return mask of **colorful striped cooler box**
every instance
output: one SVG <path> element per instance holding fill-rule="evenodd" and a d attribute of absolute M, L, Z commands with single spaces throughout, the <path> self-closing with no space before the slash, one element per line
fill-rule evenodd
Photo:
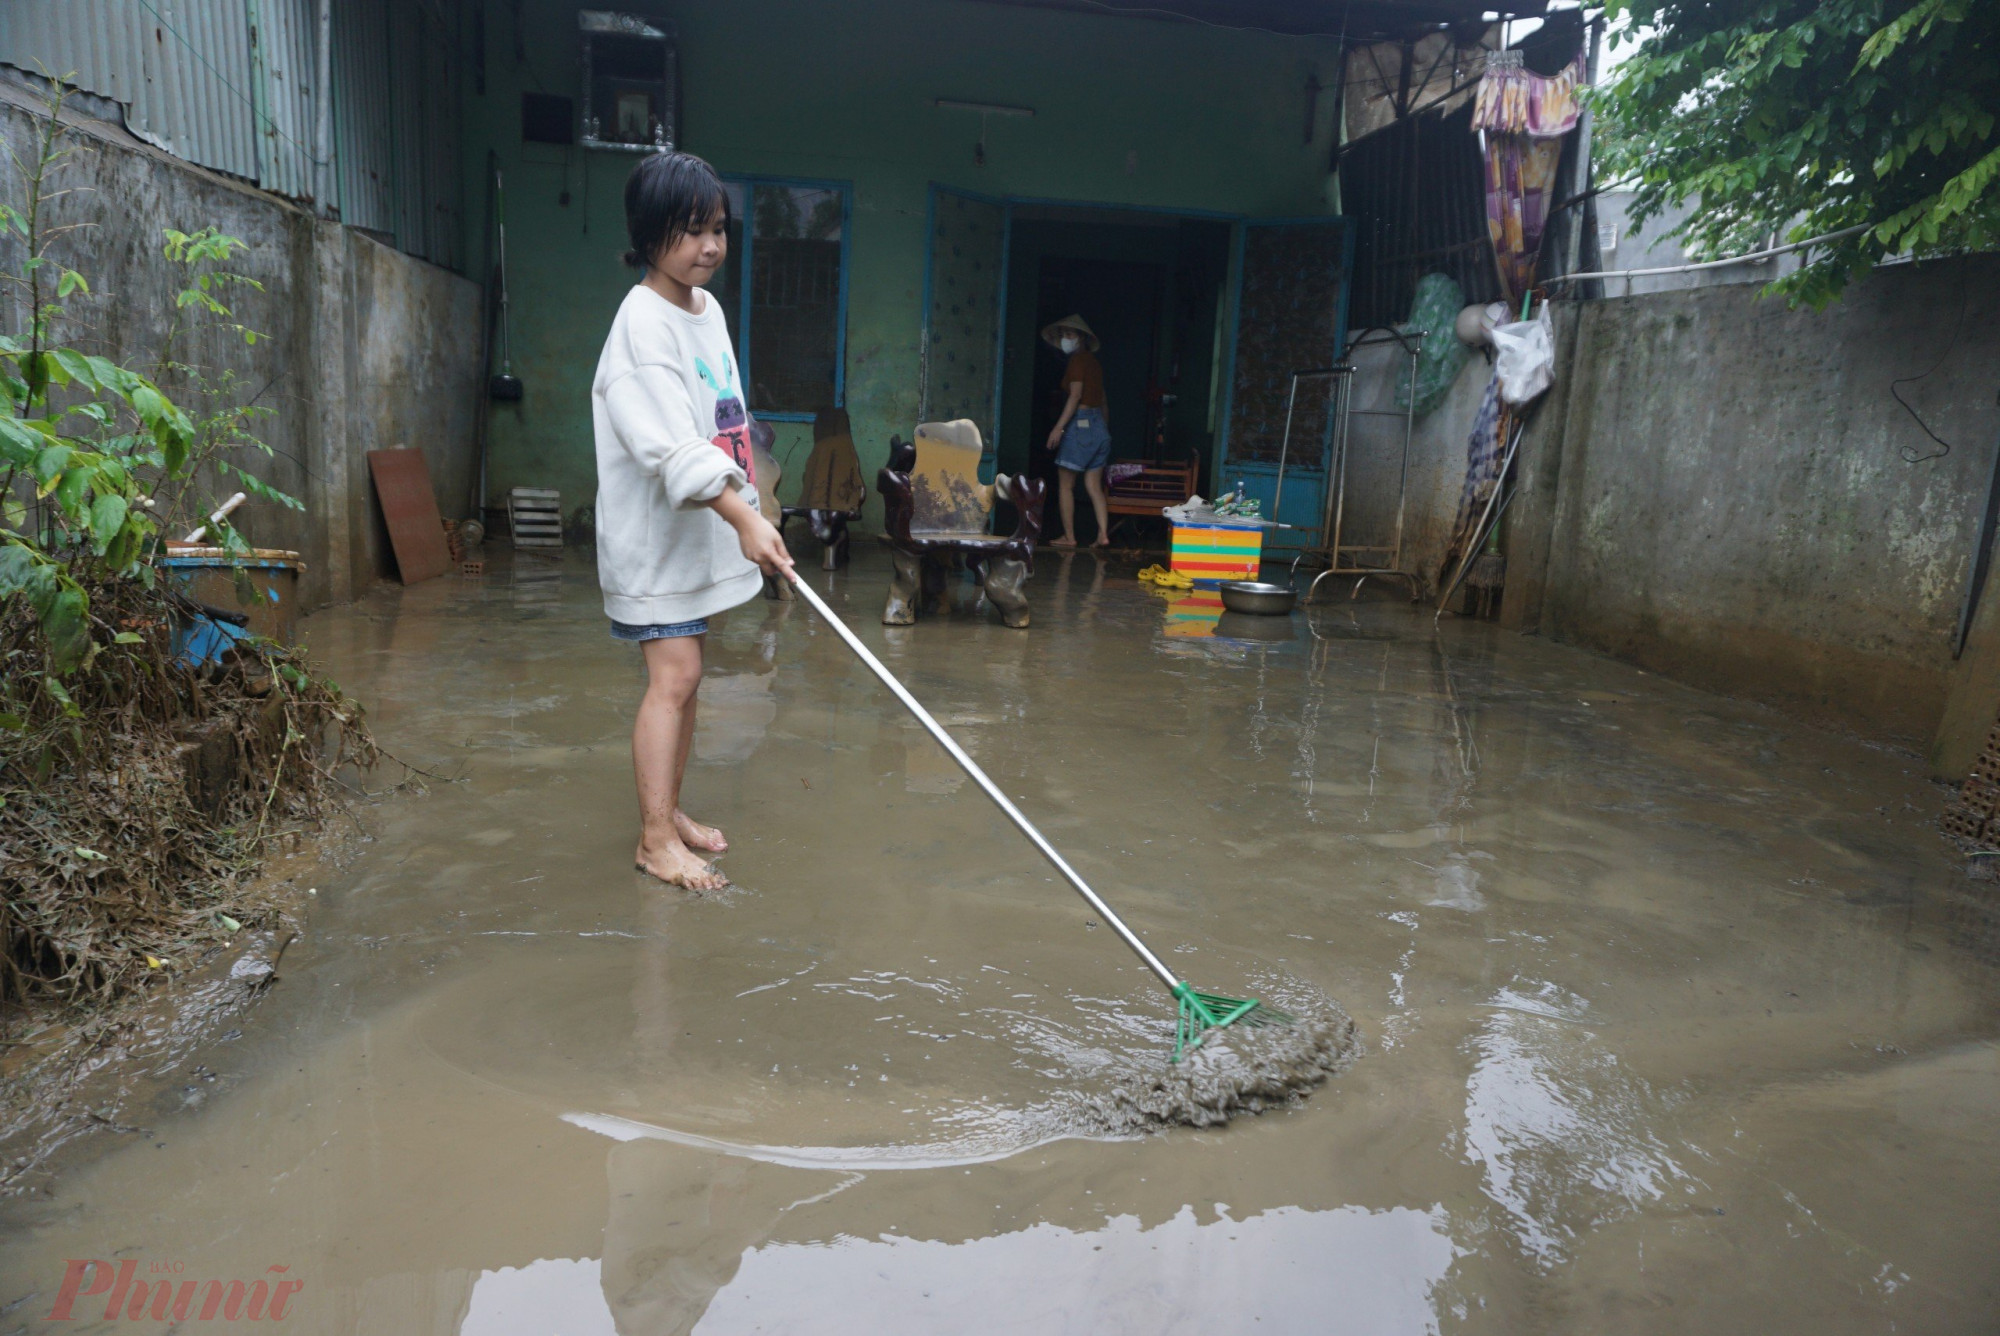
<path fill-rule="evenodd" d="M 1229 580 L 1256 580 L 1260 571 L 1263 528 L 1252 525 L 1209 524 L 1197 527 L 1173 526 L 1171 541 L 1171 570 L 1186 574 L 1200 583 L 1216 583 Z"/>

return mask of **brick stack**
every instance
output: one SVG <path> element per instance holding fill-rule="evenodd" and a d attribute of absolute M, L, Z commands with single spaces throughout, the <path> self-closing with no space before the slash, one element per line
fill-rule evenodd
<path fill-rule="evenodd" d="M 1984 844 L 2000 844 L 2000 722 L 1996 722 L 1982 753 L 1961 786 L 1957 799 L 1947 807 L 1941 818 L 1941 825 L 1947 834 L 1969 842 Z"/>

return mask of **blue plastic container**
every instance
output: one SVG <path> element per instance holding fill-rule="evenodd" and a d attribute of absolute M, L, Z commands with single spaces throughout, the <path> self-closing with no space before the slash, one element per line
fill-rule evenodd
<path fill-rule="evenodd" d="M 164 579 L 172 582 L 193 601 L 218 609 L 245 614 L 243 627 L 222 619 L 190 613 L 176 622 L 173 645 L 177 659 L 188 664 L 216 661 L 239 640 L 249 635 L 263 636 L 286 646 L 295 643 L 299 614 L 299 585 L 305 566 L 296 552 L 257 548 L 247 555 L 232 555 L 218 547 L 173 547 L 156 562 Z M 238 580 L 239 570 L 247 582 L 248 602 Z"/>

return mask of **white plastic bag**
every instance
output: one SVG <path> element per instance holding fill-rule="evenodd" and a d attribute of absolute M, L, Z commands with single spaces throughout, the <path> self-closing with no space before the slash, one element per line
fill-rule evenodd
<path fill-rule="evenodd" d="M 1496 351 L 1495 369 L 1502 399 L 1510 405 L 1519 406 L 1530 402 L 1548 389 L 1553 380 L 1554 344 L 1552 327 L 1545 304 L 1536 318 L 1493 327 L 1489 337 Z"/>

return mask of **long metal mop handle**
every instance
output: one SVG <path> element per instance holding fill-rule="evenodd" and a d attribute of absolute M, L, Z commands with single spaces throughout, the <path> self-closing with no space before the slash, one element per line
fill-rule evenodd
<path fill-rule="evenodd" d="M 818 612 L 876 676 L 905 705 L 931 735 L 1029 839 L 1055 869 L 1074 887 L 1171 991 L 1181 982 L 1083 879 L 990 778 L 809 585 L 795 575 L 791 578 L 795 589 Z"/>

